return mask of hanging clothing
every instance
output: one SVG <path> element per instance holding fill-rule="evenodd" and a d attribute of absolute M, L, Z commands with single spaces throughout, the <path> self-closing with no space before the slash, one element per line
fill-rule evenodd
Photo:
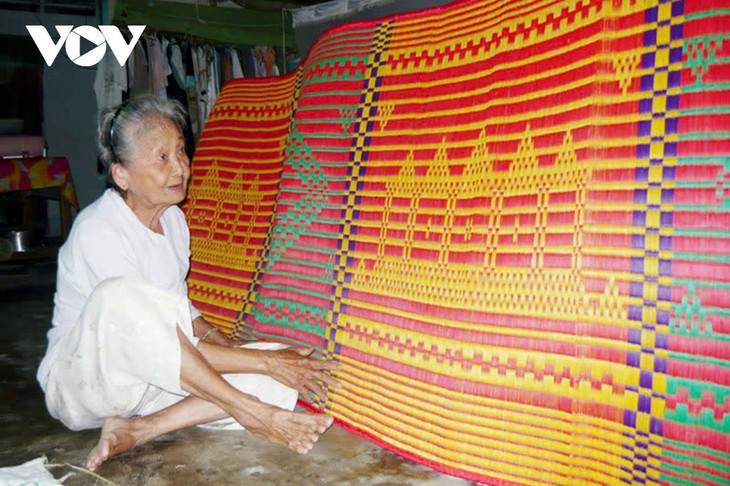
<path fill-rule="evenodd" d="M 126 64 L 126 87 L 122 91 L 127 93 L 129 97 L 151 94 L 159 97 L 179 100 L 188 111 L 192 136 L 196 142 L 224 85 L 231 80 L 246 77 L 262 77 L 280 75 L 276 49 L 270 46 L 237 49 L 229 46 L 216 46 L 206 43 L 197 43 L 168 34 L 144 35 L 135 46 Z M 119 86 L 125 85 L 121 72 L 111 73 L 105 68 L 98 73 L 95 88 L 100 108 L 118 105 L 126 97 L 119 93 Z"/>
<path fill-rule="evenodd" d="M 166 91 L 167 81 L 163 66 L 162 53 L 162 46 L 159 40 L 153 36 L 146 36 L 145 40 L 147 44 L 149 76 L 149 81 L 152 93 L 159 98 L 166 98 Z"/>
<path fill-rule="evenodd" d="M 231 52 L 233 77 L 235 79 L 244 77 L 243 69 L 239 57 L 237 49 L 230 49 Z"/>
<path fill-rule="evenodd" d="M 162 60 L 163 74 L 166 78 L 172 74 L 172 69 L 169 60 L 169 52 L 170 40 L 166 37 L 161 37 L 160 40 L 161 44 Z"/>
<path fill-rule="evenodd" d="M 186 76 L 181 47 L 178 43 L 173 41 L 170 47 L 170 64 L 173 76 L 179 87 L 185 90 L 186 86 L 186 82 L 185 80 Z"/>
<path fill-rule="evenodd" d="M 257 77 L 256 66 L 256 60 L 254 54 L 254 49 L 249 48 L 242 51 L 242 63 L 244 71 L 246 77 Z"/>
<path fill-rule="evenodd" d="M 144 39 L 144 36 L 135 46 L 131 56 L 132 62 L 128 62 L 128 73 L 130 97 L 140 95 L 149 94 L 148 71 L 148 63 Z"/>
<path fill-rule="evenodd" d="M 208 66 L 209 78 L 209 93 L 206 120 L 216 101 L 222 85 L 221 77 L 222 79 L 222 65 L 222 57 L 217 49 L 207 46 L 206 55 L 206 61 Z"/>
<path fill-rule="evenodd" d="M 120 64 L 109 48 L 102 59 L 97 65 L 94 87 L 97 103 L 97 108 L 99 112 L 119 105 L 123 100 L 123 92 L 128 90 L 127 68 Z"/>
<path fill-rule="evenodd" d="M 232 59 L 230 49 L 224 48 L 222 51 L 222 83 L 223 85 L 227 82 L 233 79 L 233 74 Z"/>
<path fill-rule="evenodd" d="M 195 47 L 191 45 L 187 40 L 181 46 L 183 60 L 183 64 L 185 69 L 185 84 L 187 96 L 187 104 L 191 125 L 190 127 L 195 141 L 199 139 L 202 128 L 200 122 L 200 118 L 198 98 L 197 73 L 197 58 L 195 52 Z"/>
<path fill-rule="evenodd" d="M 196 46 L 192 48 L 193 58 L 193 63 L 195 75 L 196 96 L 199 125 L 201 131 L 208 113 L 207 109 L 209 84 L 209 75 L 203 46 Z"/>

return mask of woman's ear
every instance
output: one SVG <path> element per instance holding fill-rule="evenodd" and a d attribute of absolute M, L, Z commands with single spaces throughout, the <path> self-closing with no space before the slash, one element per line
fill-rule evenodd
<path fill-rule="evenodd" d="M 111 174 L 114 181 L 119 188 L 125 191 L 129 189 L 128 171 L 122 164 L 114 162 L 111 166 Z"/>

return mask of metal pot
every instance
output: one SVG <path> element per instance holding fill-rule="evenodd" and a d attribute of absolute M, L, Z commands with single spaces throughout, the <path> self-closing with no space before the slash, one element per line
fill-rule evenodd
<path fill-rule="evenodd" d="M 17 227 L 0 230 L 0 238 L 8 240 L 14 252 L 25 252 L 37 249 L 43 246 L 43 232 L 41 228 L 25 227 Z"/>

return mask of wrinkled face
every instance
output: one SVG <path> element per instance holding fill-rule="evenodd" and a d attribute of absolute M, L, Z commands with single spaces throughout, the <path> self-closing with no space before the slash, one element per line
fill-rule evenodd
<path fill-rule="evenodd" d="M 176 125 L 166 117 L 145 120 L 130 130 L 129 136 L 135 148 L 132 158 L 123 165 L 115 163 L 111 171 L 115 181 L 120 188 L 127 191 L 126 200 L 130 207 L 143 207 L 147 209 L 161 209 L 181 203 L 185 197 L 190 174 L 189 160 L 185 151 L 185 140 Z"/>

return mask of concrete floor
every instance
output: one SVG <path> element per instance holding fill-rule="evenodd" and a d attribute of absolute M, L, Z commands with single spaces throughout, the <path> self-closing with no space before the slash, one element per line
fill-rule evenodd
<path fill-rule="evenodd" d="M 252 436 L 245 432 L 227 432 L 190 429 L 160 437 L 155 441 L 111 459 L 96 472 L 107 481 L 77 471 L 63 483 L 70 486 L 103 484 L 132 485 L 391 485 L 462 486 L 474 483 L 444 475 L 400 457 L 335 426 L 325 434 L 312 452 L 304 456 Z M 55 282 L 55 264 L 52 260 L 31 263 L 0 263 L 0 394 L 0 467 L 13 466 L 44 455 L 53 464 L 83 465 L 88 452 L 98 439 L 98 431 L 70 432 L 46 413 L 41 391 L 35 380 L 36 368 L 45 350 L 46 332 L 50 323 Z M 57 479 L 74 470 L 66 466 L 52 469 Z"/>

